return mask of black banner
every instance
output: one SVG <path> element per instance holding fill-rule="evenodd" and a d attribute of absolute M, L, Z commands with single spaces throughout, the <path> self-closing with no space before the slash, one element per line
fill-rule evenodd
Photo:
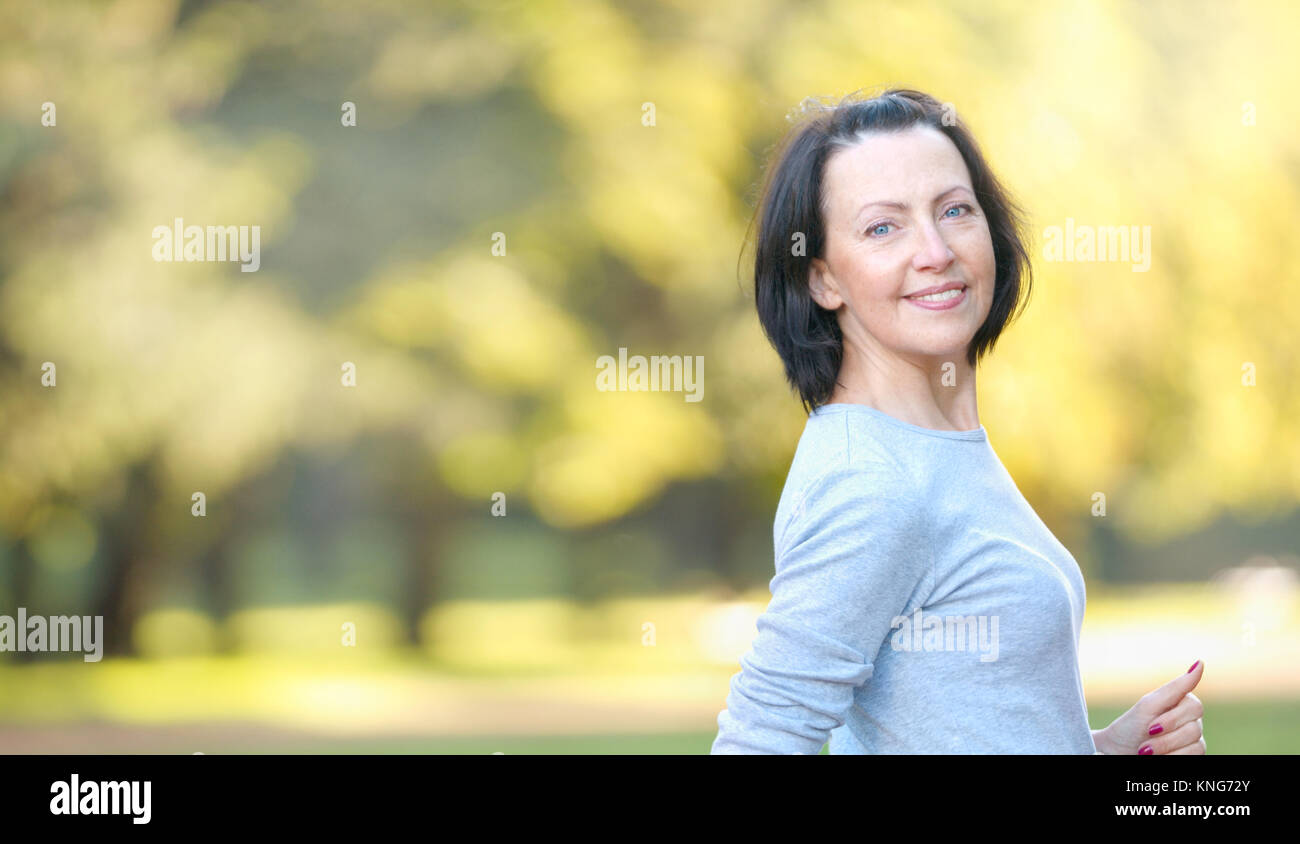
<path fill-rule="evenodd" d="M 149 829 L 221 832 L 287 828 L 335 833 L 391 823 L 420 823 L 436 836 L 443 822 L 495 832 L 515 821 L 540 829 L 616 832 L 596 821 L 611 811 L 628 823 L 635 819 L 699 818 L 701 811 L 724 824 L 862 811 L 864 824 L 884 813 L 903 819 L 939 818 L 982 826 L 987 820 L 1050 819 L 1060 823 L 1181 830 L 1196 825 L 1226 832 L 1260 819 L 1284 823 L 1294 791 L 1285 756 L 1128 757 L 792 757 L 784 761 L 660 756 L 195 756 L 9 756 L 0 776 L 5 827 L 127 833 Z"/>

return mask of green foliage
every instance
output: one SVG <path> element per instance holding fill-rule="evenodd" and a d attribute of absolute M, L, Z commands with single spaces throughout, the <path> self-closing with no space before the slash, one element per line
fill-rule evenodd
<path fill-rule="evenodd" d="M 1035 298 L 980 374 L 983 420 L 1020 488 L 1088 570 L 1092 496 L 1108 496 L 1108 523 L 1126 543 L 1180 537 L 1229 510 L 1259 518 L 1284 513 L 1300 498 L 1299 301 L 1291 229 L 1300 201 L 1297 75 L 1291 55 L 1300 12 L 1291 4 L 794 3 L 671 4 L 637 12 L 620 4 L 71 2 L 17 0 L 0 12 L 0 466 L 0 598 L 107 607 L 124 644 L 144 612 L 181 602 L 222 618 L 245 607 L 317 601 L 374 601 L 397 607 L 410 640 L 427 605 L 453 595 L 607 594 L 661 589 L 705 565 L 760 577 L 739 555 L 768 554 L 771 512 L 804 419 L 757 324 L 741 252 L 765 153 L 787 128 L 786 113 L 805 98 L 901 82 L 954 103 L 1030 216 L 1037 276 Z M 155 263 L 149 232 L 178 217 L 198 225 L 260 225 L 264 260 L 255 274 L 221 263 Z M 688 404 L 679 394 L 596 391 L 596 358 L 619 350 L 705 358 L 705 400 Z M 1043 233 L 1065 223 L 1151 226 L 1153 260 L 1145 273 L 1117 263 L 1047 262 Z M 686 489 L 706 489 L 707 534 L 657 506 Z M 486 523 L 493 494 L 505 494 L 510 516 Z M 667 540 L 679 529 L 702 551 L 689 558 Z M 190 515 L 193 491 L 207 495 L 208 516 Z M 40 385 L 44 362 L 57 363 L 57 387 Z M 339 384 L 343 362 L 356 364 L 357 387 Z M 57 125 L 41 126 L 43 102 L 57 104 Z M 342 103 L 356 103 L 357 126 L 341 125 Z"/>

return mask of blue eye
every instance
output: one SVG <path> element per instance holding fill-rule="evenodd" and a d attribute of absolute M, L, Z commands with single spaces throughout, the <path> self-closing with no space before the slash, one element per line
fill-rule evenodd
<path fill-rule="evenodd" d="M 945 212 L 945 216 L 949 216 L 949 212 L 955 211 L 964 208 L 968 211 L 972 210 L 970 205 L 966 204 L 960 204 L 950 208 Z"/>
<path fill-rule="evenodd" d="M 870 234 L 877 236 L 880 236 L 888 232 L 880 232 L 881 229 L 889 229 L 892 224 L 886 223 L 880 223 L 870 229 Z"/>

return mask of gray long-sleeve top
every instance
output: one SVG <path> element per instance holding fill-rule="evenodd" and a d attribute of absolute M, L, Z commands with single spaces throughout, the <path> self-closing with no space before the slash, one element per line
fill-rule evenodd
<path fill-rule="evenodd" d="M 757 636 L 731 681 L 712 754 L 817 754 L 828 739 L 831 754 L 1020 753 L 1095 754 L 1077 656 L 1086 592 L 1077 562 L 1034 512 L 992 449 L 985 430 L 943 431 L 914 426 L 862 404 L 829 404 L 812 412 L 800 439 L 774 519 L 775 576 L 770 583 L 772 599 L 757 623 Z"/>

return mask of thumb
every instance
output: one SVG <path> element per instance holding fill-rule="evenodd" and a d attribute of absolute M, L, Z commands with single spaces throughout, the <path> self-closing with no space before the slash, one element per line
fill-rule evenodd
<path fill-rule="evenodd" d="M 1158 714 L 1167 710 L 1175 705 L 1198 684 L 1203 675 L 1204 667 L 1203 661 L 1197 660 L 1188 671 L 1149 693 L 1147 697 L 1147 702 L 1153 710 L 1153 714 Z"/>

